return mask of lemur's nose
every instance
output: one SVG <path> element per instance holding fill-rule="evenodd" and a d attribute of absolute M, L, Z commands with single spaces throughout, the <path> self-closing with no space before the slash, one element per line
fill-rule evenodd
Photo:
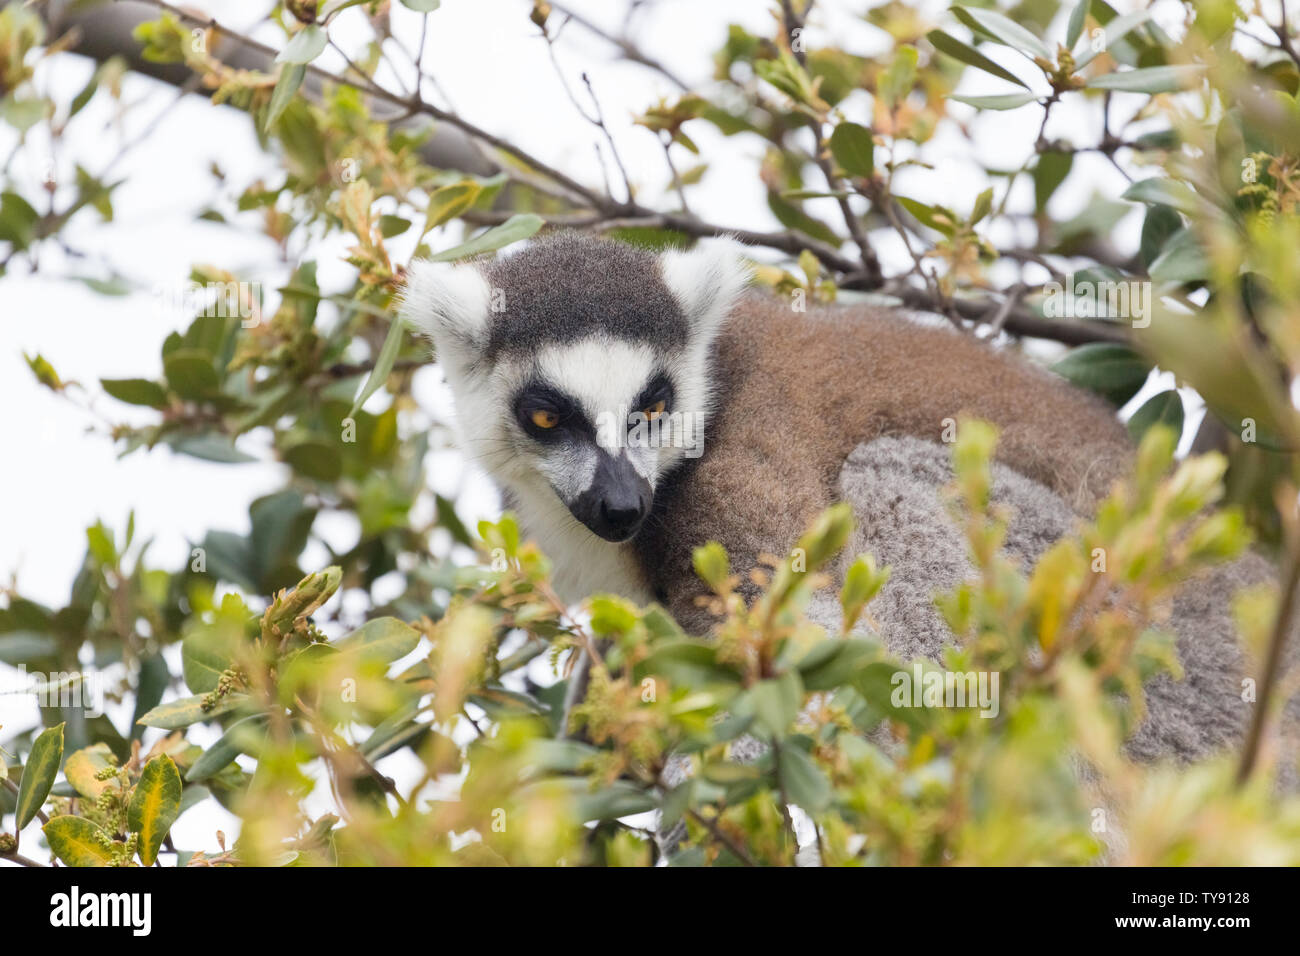
<path fill-rule="evenodd" d="M 625 455 L 614 457 L 601 450 L 590 486 L 568 505 L 574 516 L 596 535 L 608 541 L 620 542 L 628 540 L 636 533 L 649 511 L 653 495 L 649 482 L 636 471 Z"/>
<path fill-rule="evenodd" d="M 600 507 L 602 517 L 610 529 L 619 537 L 627 536 L 635 529 L 645 514 L 645 510 L 639 498 L 628 501 L 617 501 L 603 500 Z"/>

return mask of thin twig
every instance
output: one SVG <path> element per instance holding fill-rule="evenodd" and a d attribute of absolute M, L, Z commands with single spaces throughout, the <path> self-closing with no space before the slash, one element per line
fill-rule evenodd
<path fill-rule="evenodd" d="M 753 866 L 757 865 L 747 852 L 727 835 L 713 822 L 706 819 L 694 809 L 688 809 L 689 815 L 708 831 L 714 838 L 738 858 L 746 866 Z"/>
<path fill-rule="evenodd" d="M 1291 633 L 1294 619 L 1297 587 L 1300 583 L 1300 532 L 1293 532 L 1287 555 L 1281 599 L 1270 638 L 1261 679 L 1256 705 L 1246 739 L 1236 777 L 1237 786 L 1244 785 L 1254 770 L 1268 717 L 1271 695 L 1280 675 L 1284 646 Z"/>

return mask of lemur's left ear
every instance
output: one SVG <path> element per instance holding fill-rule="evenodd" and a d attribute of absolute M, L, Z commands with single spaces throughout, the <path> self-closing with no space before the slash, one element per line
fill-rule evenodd
<path fill-rule="evenodd" d="M 690 251 L 669 250 L 660 256 L 662 276 L 691 323 L 693 331 L 711 338 L 724 321 L 752 276 L 752 270 L 743 253 L 744 246 L 731 238 L 704 241 Z"/>
<path fill-rule="evenodd" d="M 440 360 L 469 361 L 487 345 L 491 313 L 491 290 L 480 270 L 472 265 L 458 265 L 421 260 L 412 263 L 408 269 L 398 314 L 413 328 L 433 338 Z"/>

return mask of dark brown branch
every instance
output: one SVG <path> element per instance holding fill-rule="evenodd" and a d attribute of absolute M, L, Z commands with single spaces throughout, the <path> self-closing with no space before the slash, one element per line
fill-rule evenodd
<path fill-rule="evenodd" d="M 37 7 L 53 36 L 77 28 L 78 38 L 71 51 L 102 63 L 115 56 L 123 58 L 131 70 L 180 88 L 193 78 L 193 72 L 184 63 L 158 63 L 144 59 L 132 32 L 138 25 L 155 19 L 158 10 L 165 9 L 193 25 L 215 30 L 223 38 L 220 52 L 223 62 L 234 68 L 274 74 L 276 50 L 223 27 L 208 18 L 179 10 L 171 5 L 150 0 L 118 0 L 110 4 L 88 5 L 69 0 L 51 0 Z M 493 175 L 498 169 L 462 132 L 454 128 L 437 128 L 421 150 L 422 159 L 432 167 L 457 169 L 477 175 Z M 300 92 L 309 99 L 319 101 L 326 83 L 343 83 L 341 79 L 322 69 L 310 66 Z M 395 111 L 390 119 L 396 120 L 400 113 Z"/>
<path fill-rule="evenodd" d="M 1014 335 L 1053 340 L 1070 346 L 1099 342 L 1129 343 L 1131 338 L 1121 327 L 1100 322 L 1072 322 L 1043 318 L 1024 307 L 1014 307 L 1007 312 L 1002 323 L 1002 330 Z M 899 299 L 909 308 L 938 312 L 947 306 L 963 319 L 985 324 L 997 315 L 997 307 L 986 298 L 956 298 L 941 302 L 935 300 L 933 293 L 913 286 L 885 288 L 884 292 Z"/>

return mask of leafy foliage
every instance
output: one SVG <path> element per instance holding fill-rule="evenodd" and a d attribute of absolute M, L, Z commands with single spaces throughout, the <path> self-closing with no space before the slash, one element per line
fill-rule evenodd
<path fill-rule="evenodd" d="M 1125 822 L 1119 860 L 1140 863 L 1300 862 L 1300 806 L 1272 793 L 1273 766 L 1220 761 L 1186 770 L 1130 764 L 1119 744 L 1142 716 L 1142 680 L 1173 662 L 1157 611 L 1176 585 L 1256 540 L 1287 557 L 1284 588 L 1294 584 L 1296 458 L 1300 429 L 1289 390 L 1299 366 L 1300 66 L 1294 27 L 1225 0 L 1187 4 L 1177 25 L 1095 0 L 956 5 L 936 22 L 908 3 L 873 4 L 862 18 L 888 45 L 878 57 L 808 43 L 808 3 L 778 3 L 767 35 L 732 25 L 715 56 L 713 83 L 647 106 L 635 122 L 664 146 L 671 199 L 646 207 L 635 193 L 589 187 L 446 109 L 382 87 L 380 62 L 403 53 L 378 2 L 277 7 L 280 55 L 259 71 L 229 66 L 208 25 L 171 10 L 135 31 L 145 61 L 185 65 L 218 103 L 246 111 L 278 170 L 271 179 L 235 183 L 214 169 L 229 201 L 199 218 L 263 233 L 293 268 L 246 275 L 203 263 L 172 279 L 196 313 L 135 376 L 82 384 L 59 376 L 60 354 L 26 356 L 36 384 L 77 403 L 99 388 L 120 408 L 106 427 L 123 455 L 162 445 L 222 469 L 269 457 L 285 465 L 285 486 L 249 504 L 249 533 L 209 529 L 181 567 L 157 567 L 133 526 L 92 525 L 66 605 L 50 608 L 8 589 L 0 616 L 0 662 L 48 675 L 77 673 L 91 659 L 130 723 L 61 703 L 41 709 L 41 725 L 8 729 L 0 765 L 1 856 L 16 859 L 39 818 L 50 852 L 68 865 L 421 863 L 790 864 L 802 842 L 827 863 L 1081 863 L 1106 853 L 1095 811 Z M 939 602 L 961 642 L 944 667 L 1001 674 L 999 713 L 892 705 L 893 678 L 914 663 L 891 660 L 871 634 L 871 602 L 890 572 L 865 555 L 852 565 L 840 595 L 842 631 L 827 634 L 803 616 L 851 525 L 843 508 L 827 512 L 799 543 L 808 566 L 774 566 L 758 602 L 745 607 L 721 545 L 702 545 L 695 562 L 723 622 L 713 640 L 686 634 L 662 611 L 596 595 L 576 614 L 550 591 L 547 561 L 507 518 L 471 533 L 449 499 L 428 491 L 428 454 L 450 444 L 444 425 L 418 406 L 411 386 L 431 357 L 392 316 L 409 255 L 452 261 L 497 251 L 553 225 L 581 225 L 657 249 L 733 230 L 690 213 L 692 191 L 709 187 L 704 133 L 761 158 L 755 177 L 777 230 L 743 233 L 762 261 L 757 278 L 777 295 L 849 302 L 864 296 L 944 315 L 957 327 L 1070 344 L 1055 370 L 1118 406 L 1132 405 L 1155 369 L 1175 376 L 1127 418 L 1143 447 L 1134 479 L 1034 568 L 1017 568 L 998 553 L 1004 518 L 988 509 L 989 430 L 966 422 L 955 450 L 954 504 L 979 576 Z M 108 59 L 68 102 L 49 95 L 35 65 L 65 48 L 33 8 L 14 0 L 0 9 L 0 117 L 27 150 L 37 129 L 57 141 L 96 97 L 122 104 L 123 59 Z M 0 269 L 48 270 L 40 253 L 89 220 L 114 229 L 114 167 L 85 161 L 31 184 L 6 174 L 0 198 Z M 1034 111 L 1038 133 L 1022 163 L 969 161 L 986 188 L 954 209 L 921 191 L 940 129 L 968 138 L 1018 111 Z M 238 843 L 194 852 L 167 837 L 179 815 L 212 799 L 241 819 Z M 1146 176 L 1063 217 L 1060 190 L 1096 158 Z M 1265 645 L 1287 620 L 1274 594 L 1242 596 L 1242 634 L 1259 652 L 1261 686 L 1278 686 Z M 493 173 L 438 159 L 427 121 L 464 132 L 492 154 Z M 1223 454 L 1172 463 L 1191 390 L 1209 405 L 1198 438 Z M 344 73 L 314 85 L 329 41 L 346 42 L 345 17 L 371 31 Z M 577 648 L 596 657 L 587 692 L 563 727 L 565 681 Z M 351 518 L 352 536 L 320 562 L 303 559 L 328 514 Z M 349 283 L 323 289 L 314 250 L 343 236 Z M 1150 315 L 1111 295 L 1059 312 L 1058 291 L 1146 289 Z M 539 1 L 530 13 L 541 42 L 556 43 L 564 15 Z M 67 274 L 106 296 L 132 291 L 123 276 Z M 1141 219 L 1139 248 L 1121 251 L 1112 238 L 1127 217 Z M 672 81 L 671 71 L 619 36 L 621 54 Z M 901 242 L 909 264 L 891 275 L 875 250 Z M 304 798 L 325 789 L 335 811 L 308 818 Z M 403 1 L 436 28 L 438 3 Z M 671 840 L 649 840 L 648 810 Z M 1096 122 L 1061 123 L 1063 108 Z M 1082 784 L 1076 758 L 1097 774 Z"/>

